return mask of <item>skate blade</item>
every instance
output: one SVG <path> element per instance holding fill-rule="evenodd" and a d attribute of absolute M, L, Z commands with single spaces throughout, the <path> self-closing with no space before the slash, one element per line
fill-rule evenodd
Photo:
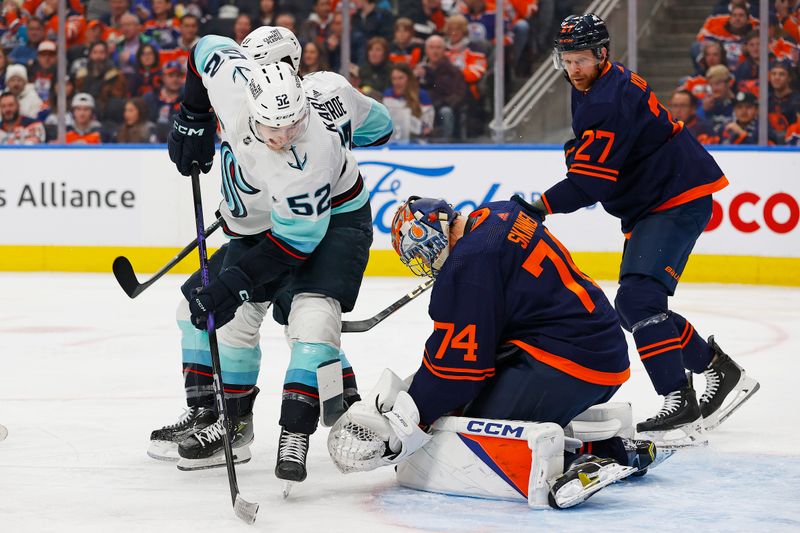
<path fill-rule="evenodd" d="M 655 468 L 667 460 L 675 454 L 676 450 L 673 448 L 659 448 L 656 445 L 656 455 L 655 459 L 647 468 Z"/>
<path fill-rule="evenodd" d="M 295 482 L 291 481 L 285 481 L 282 493 L 284 499 L 287 499 L 293 487 Z"/>
<path fill-rule="evenodd" d="M 704 446 L 708 445 L 708 439 L 702 432 L 702 417 L 694 422 L 680 427 L 664 431 L 658 431 L 642 432 L 640 436 L 654 442 L 659 452 L 662 450 L 666 451 Z"/>
<path fill-rule="evenodd" d="M 201 459 L 190 459 L 181 457 L 177 464 L 177 469 L 183 471 L 192 471 L 201 470 L 226 466 L 224 450 L 222 450 L 210 457 Z M 233 449 L 234 458 L 233 459 L 234 464 L 243 464 L 249 462 L 252 456 L 248 446 L 238 447 Z"/>
<path fill-rule="evenodd" d="M 151 441 L 147 451 L 147 455 L 152 458 L 160 461 L 171 462 L 177 462 L 180 458 L 178 451 L 178 444 L 170 441 Z"/>
<path fill-rule="evenodd" d="M 240 494 L 237 494 L 235 499 L 234 510 L 235 515 L 247 524 L 252 524 L 255 522 L 257 514 L 259 508 L 259 504 L 254 502 L 252 503 L 243 499 Z"/>
<path fill-rule="evenodd" d="M 743 372 L 736 386 L 729 395 L 733 394 L 734 396 L 730 402 L 723 406 L 703 421 L 704 428 L 711 431 L 717 427 L 729 417 L 753 395 L 760 389 L 760 383 Z"/>
<path fill-rule="evenodd" d="M 591 480 L 590 484 L 584 485 L 580 479 L 573 480 L 562 487 L 554 497 L 555 502 L 559 509 L 565 509 L 577 505 L 581 503 L 603 488 L 636 472 L 635 468 L 621 465 L 614 463 L 605 466 L 597 472 L 597 477 Z"/>

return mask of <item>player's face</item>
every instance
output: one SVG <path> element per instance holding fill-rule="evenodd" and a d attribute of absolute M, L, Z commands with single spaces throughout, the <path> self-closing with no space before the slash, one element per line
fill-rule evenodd
<path fill-rule="evenodd" d="M 757 106 L 747 103 L 743 103 L 735 105 L 734 112 L 737 122 L 744 124 L 747 124 L 751 122 L 756 118 L 757 110 Z"/>
<path fill-rule="evenodd" d="M 584 50 L 575 52 L 563 52 L 561 55 L 561 61 L 568 76 L 575 88 L 581 91 L 585 91 L 589 89 L 594 81 L 599 77 L 600 72 L 599 65 L 601 61 L 597 59 L 591 50 Z"/>
<path fill-rule="evenodd" d="M 257 121 L 254 121 L 257 132 L 268 148 L 275 151 L 288 150 L 305 132 L 308 126 L 309 120 L 308 111 L 306 110 L 298 121 L 291 125 L 282 127 L 273 127 L 262 124 Z"/>

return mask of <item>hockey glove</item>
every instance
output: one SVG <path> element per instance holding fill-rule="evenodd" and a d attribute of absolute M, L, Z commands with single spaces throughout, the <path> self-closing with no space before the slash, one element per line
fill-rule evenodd
<path fill-rule="evenodd" d="M 173 119 L 173 127 L 168 138 L 168 147 L 169 157 L 182 175 L 189 176 L 193 162 L 197 162 L 202 173 L 208 173 L 211 168 L 215 150 L 216 119 L 213 112 L 201 113 L 195 113 L 189 110 L 185 105 L 181 104 L 180 111 Z"/>
<path fill-rule="evenodd" d="M 216 279 L 206 287 L 194 289 L 189 297 L 189 306 L 191 314 L 191 321 L 196 328 L 204 330 L 208 328 L 207 320 L 209 313 L 214 313 L 215 327 L 220 327 L 232 320 L 238 307 L 250 299 L 253 289 L 251 280 L 243 271 L 236 267 L 231 267 L 222 271 Z"/>
<path fill-rule="evenodd" d="M 406 391 L 400 391 L 397 396 L 391 410 L 382 414 L 387 420 L 392 431 L 389 436 L 389 448 L 392 453 L 384 458 L 388 464 L 395 464 L 402 461 L 425 445 L 432 437 L 419 427 L 420 415 L 413 399 Z"/>

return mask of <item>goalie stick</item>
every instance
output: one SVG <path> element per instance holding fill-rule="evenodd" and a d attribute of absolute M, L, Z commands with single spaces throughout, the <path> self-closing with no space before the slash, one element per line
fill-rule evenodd
<path fill-rule="evenodd" d="M 233 459 L 233 453 L 231 443 L 231 422 L 228 416 L 224 395 L 221 366 L 213 313 L 209 313 L 207 319 L 207 327 L 212 366 L 213 386 L 219 415 L 224 429 L 223 440 L 224 452 L 232 503 L 235 515 L 242 520 L 249 524 L 254 524 L 259 506 L 258 503 L 252 503 L 245 500 L 240 496 Z M 193 200 L 197 233 L 197 243 L 202 284 L 204 288 L 209 285 L 209 273 L 203 219 L 203 212 L 199 179 L 199 167 L 196 163 L 192 165 L 191 176 Z"/>
<path fill-rule="evenodd" d="M 433 285 L 434 279 L 430 278 L 396 301 L 389 306 L 372 317 L 371 318 L 357 321 L 342 321 L 342 333 L 353 332 L 365 332 L 370 330 L 389 316 L 426 291 Z"/>
<path fill-rule="evenodd" d="M 112 270 L 115 277 L 121 287 L 130 298 L 135 298 L 159 279 L 193 251 L 197 245 L 199 240 L 195 239 L 180 251 L 176 256 L 149 279 L 143 283 L 139 283 L 131 263 L 128 258 L 124 256 L 120 256 L 115 259 L 112 266 Z M 221 216 L 204 231 L 204 239 L 208 237 L 218 229 L 222 224 Z"/>

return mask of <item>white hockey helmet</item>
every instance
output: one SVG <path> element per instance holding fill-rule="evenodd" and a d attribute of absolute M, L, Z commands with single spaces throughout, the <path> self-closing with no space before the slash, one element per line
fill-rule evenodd
<path fill-rule="evenodd" d="M 269 147 L 276 150 L 286 149 L 305 133 L 309 120 L 309 104 L 299 77 L 286 63 L 273 63 L 262 67 L 252 74 L 247 86 L 247 100 L 253 126 L 259 138 Z"/>
<path fill-rule="evenodd" d="M 285 62 L 291 66 L 296 73 L 299 68 L 302 52 L 302 48 L 295 34 L 287 28 L 278 26 L 261 26 L 248 34 L 241 43 L 242 48 L 258 63 L 263 66 L 272 63 Z"/>

